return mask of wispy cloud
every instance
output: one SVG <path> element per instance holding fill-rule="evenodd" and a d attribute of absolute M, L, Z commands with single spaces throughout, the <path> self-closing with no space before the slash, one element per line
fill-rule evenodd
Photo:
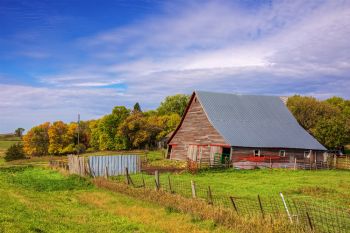
<path fill-rule="evenodd" d="M 71 52 L 64 51 L 69 61 L 60 72 L 50 75 L 38 75 L 37 78 L 42 87 L 1 86 L 0 100 L 5 99 L 0 105 L 2 112 L 1 120 L 23 109 L 30 115 L 39 113 L 51 119 L 61 118 L 71 119 L 78 110 L 90 117 L 96 117 L 110 111 L 113 106 L 119 104 L 130 105 L 138 100 L 146 108 L 156 107 L 166 95 L 178 93 L 189 93 L 195 89 L 230 92 L 287 95 L 296 93 L 316 96 L 324 99 L 335 94 L 349 99 L 350 71 L 350 5 L 349 1 L 280 1 L 251 6 L 247 4 L 235 3 L 224 1 L 199 1 L 179 4 L 170 3 L 164 4 L 163 13 L 147 17 L 141 21 L 97 33 L 71 42 L 69 48 L 76 48 Z M 11 96 L 10 92 L 21 93 L 17 96 Z M 84 59 L 77 58 L 84 54 Z M 38 105 L 40 110 L 34 110 Z"/>

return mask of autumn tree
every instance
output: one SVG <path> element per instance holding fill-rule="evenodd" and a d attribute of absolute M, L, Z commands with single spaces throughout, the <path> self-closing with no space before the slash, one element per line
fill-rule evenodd
<path fill-rule="evenodd" d="M 34 127 L 30 130 L 28 132 L 23 138 L 24 148 L 25 153 L 31 156 L 42 156 L 48 154 L 49 142 L 49 137 L 48 133 L 50 126 L 50 124 L 51 123 L 47 122 L 45 123 Z"/>
<path fill-rule="evenodd" d="M 71 142 L 72 140 L 71 136 L 67 134 L 68 128 L 66 124 L 61 121 L 57 121 L 52 124 L 48 131 L 49 139 L 49 146 L 48 150 L 49 154 L 52 154 L 57 155 L 62 153 L 64 148 L 68 146 Z"/>

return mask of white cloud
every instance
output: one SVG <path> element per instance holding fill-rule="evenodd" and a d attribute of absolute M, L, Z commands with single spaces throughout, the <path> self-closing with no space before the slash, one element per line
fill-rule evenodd
<path fill-rule="evenodd" d="M 61 119 L 65 114 L 67 119 L 73 118 L 78 110 L 91 118 L 107 113 L 114 105 L 123 104 L 130 105 L 137 101 L 147 108 L 155 107 L 165 96 L 177 93 L 189 93 L 195 89 L 247 93 L 286 95 L 297 93 L 313 95 L 324 98 L 334 95 L 350 98 L 350 42 L 350 3 L 345 1 L 280 1 L 251 8 L 228 2 L 200 2 L 175 5 L 168 3 L 164 9 L 164 13 L 147 18 L 143 21 L 99 33 L 90 37 L 80 39 L 74 44 L 86 53 L 86 62 L 70 64 L 70 68 L 54 75 L 37 77 L 45 87 L 1 86 L 0 103 L 3 118 L 16 113 L 21 109 L 25 109 L 29 119 L 38 119 L 29 115 L 40 113 L 43 119 Z M 97 88 L 120 84 L 123 88 Z M 14 96 L 10 93 L 20 93 Z"/>

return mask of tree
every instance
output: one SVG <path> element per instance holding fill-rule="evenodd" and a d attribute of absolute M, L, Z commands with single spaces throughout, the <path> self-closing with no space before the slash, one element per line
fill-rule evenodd
<path fill-rule="evenodd" d="M 67 125 L 61 121 L 57 121 L 52 124 L 48 131 L 49 139 L 49 146 L 48 150 L 49 154 L 53 154 L 55 155 L 62 154 L 64 148 L 68 146 L 72 141 L 72 135 L 68 135 L 67 133 L 68 129 Z"/>
<path fill-rule="evenodd" d="M 185 110 L 189 100 L 189 96 L 188 95 L 180 94 L 176 94 L 178 95 L 169 96 L 165 98 L 165 99 L 160 105 L 157 109 L 158 113 L 161 115 L 167 115 L 172 113 L 176 113 L 181 116 L 182 116 Z"/>
<path fill-rule="evenodd" d="M 23 138 L 24 148 L 24 152 L 29 155 L 32 156 L 42 156 L 47 154 L 48 152 L 49 142 L 49 138 L 48 131 L 50 127 L 50 123 L 46 121 L 46 123 L 33 127 Z"/>
<path fill-rule="evenodd" d="M 20 159 L 24 159 L 25 157 L 25 153 L 23 149 L 23 145 L 19 143 L 17 143 L 10 146 L 5 153 L 5 157 L 4 158 L 6 161 L 10 161 Z"/>
<path fill-rule="evenodd" d="M 117 147 L 119 147 L 116 143 L 120 143 L 120 139 L 117 135 L 118 127 L 130 114 L 130 110 L 129 110 L 123 106 L 115 106 L 111 114 L 105 116 L 101 119 L 100 119 L 98 127 L 99 129 L 99 149 L 102 150 L 113 150 Z"/>
<path fill-rule="evenodd" d="M 23 134 L 23 132 L 26 130 L 23 128 L 17 128 L 15 131 L 15 135 L 18 137 L 22 138 Z"/>
<path fill-rule="evenodd" d="M 142 112 L 141 108 L 139 103 L 138 102 L 136 103 L 135 104 L 133 108 L 133 112 Z"/>
<path fill-rule="evenodd" d="M 339 109 L 326 102 L 319 101 L 313 97 L 304 97 L 296 95 L 297 96 L 290 97 L 287 102 L 287 106 L 302 127 L 312 133 L 320 120 L 325 118 L 329 118 L 336 115 L 340 113 Z"/>
<path fill-rule="evenodd" d="M 93 121 L 89 121 L 88 126 L 91 132 L 91 135 L 89 143 L 92 149 L 95 150 L 99 150 L 99 127 L 98 129 L 99 124 L 99 120 L 91 120 Z"/>
<path fill-rule="evenodd" d="M 314 136 L 325 146 L 330 149 L 339 149 L 343 146 L 350 142 L 350 119 L 344 117 L 340 115 L 337 115 L 332 117 L 328 119 L 324 118 L 320 120 L 316 127 L 314 131 Z"/>

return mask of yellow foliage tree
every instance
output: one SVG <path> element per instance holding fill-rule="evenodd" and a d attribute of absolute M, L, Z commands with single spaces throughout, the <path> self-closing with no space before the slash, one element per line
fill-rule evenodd
<path fill-rule="evenodd" d="M 57 155 L 62 153 L 64 148 L 69 145 L 71 141 L 68 135 L 67 136 L 68 129 L 67 125 L 63 122 L 61 121 L 57 121 L 52 124 L 48 131 L 49 139 L 49 146 L 48 150 L 49 154 L 52 154 Z"/>
<path fill-rule="evenodd" d="M 48 153 L 49 143 L 49 137 L 48 132 L 50 127 L 50 123 L 46 121 L 46 123 L 33 127 L 23 138 L 24 149 L 25 153 L 31 156 L 42 156 L 47 154 Z"/>

